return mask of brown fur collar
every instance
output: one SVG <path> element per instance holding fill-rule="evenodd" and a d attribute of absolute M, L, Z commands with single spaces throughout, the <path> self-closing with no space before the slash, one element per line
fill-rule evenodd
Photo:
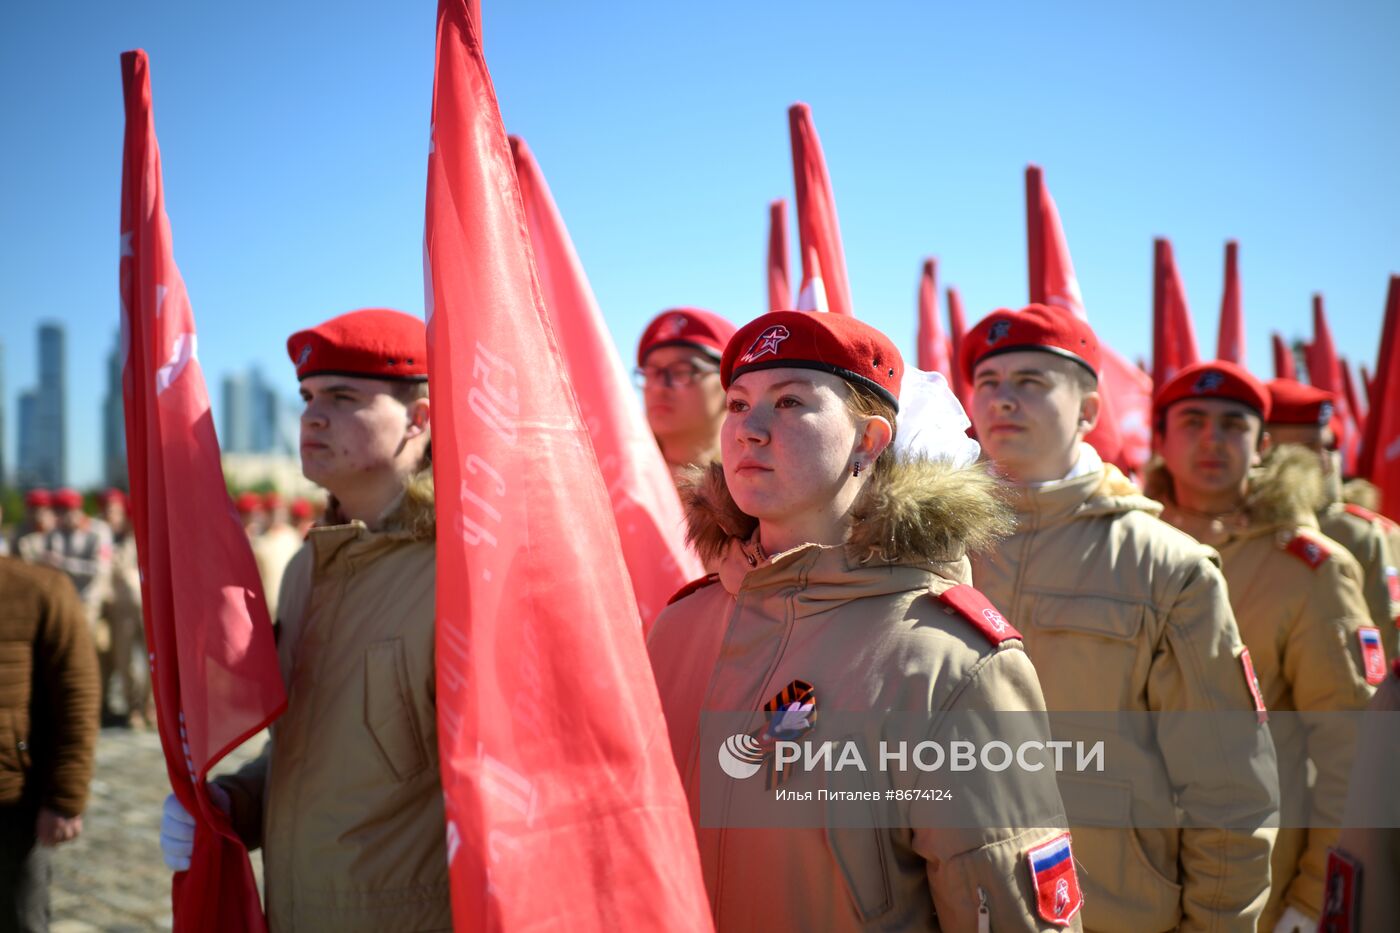
<path fill-rule="evenodd" d="M 961 559 L 965 554 L 986 549 L 1013 529 L 1013 517 L 1006 503 L 1005 487 L 980 465 L 961 469 L 936 460 L 898 461 L 888 470 L 873 476 L 856 501 L 846 545 L 848 556 L 855 563 L 946 562 Z M 748 541 L 757 527 L 757 520 L 741 511 L 729 493 L 720 463 L 694 468 L 682 477 L 680 491 L 687 518 L 689 540 L 706 564 L 719 560 L 732 540 Z"/>

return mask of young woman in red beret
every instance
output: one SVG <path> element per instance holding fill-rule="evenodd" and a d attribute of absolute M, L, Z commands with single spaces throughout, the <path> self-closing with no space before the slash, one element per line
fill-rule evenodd
<path fill-rule="evenodd" d="M 719 930 L 1079 930 L 1079 892 L 1066 832 L 1064 818 L 1053 770 L 1004 772 L 965 788 L 979 800 L 961 802 L 992 818 L 966 828 L 931 827 L 939 802 L 900 802 L 894 825 L 858 811 L 845 815 L 861 827 L 755 828 L 754 813 L 740 813 L 741 800 L 764 799 L 764 779 L 740 780 L 704 727 L 709 717 L 737 715 L 756 730 L 735 737 L 758 744 L 768 776 L 793 795 L 824 787 L 834 776 L 809 770 L 777 778 L 771 751 L 774 737 L 823 742 L 839 737 L 823 729 L 820 713 L 905 713 L 928 723 L 926 738 L 945 743 L 947 714 L 974 711 L 1044 711 L 1039 682 L 1013 628 L 971 586 L 966 551 L 984 546 L 1006 529 L 1006 515 L 992 480 L 979 468 L 964 414 L 938 375 L 905 372 L 901 356 L 886 336 L 853 318 L 822 313 L 772 312 L 738 330 L 720 362 L 728 410 L 721 434 L 722 463 L 693 473 L 683 489 L 692 543 L 720 571 L 686 588 L 659 618 L 648 642 L 676 761 L 690 798 L 711 906 Z M 946 773 L 886 775 L 895 784 L 919 792 L 947 785 Z"/>

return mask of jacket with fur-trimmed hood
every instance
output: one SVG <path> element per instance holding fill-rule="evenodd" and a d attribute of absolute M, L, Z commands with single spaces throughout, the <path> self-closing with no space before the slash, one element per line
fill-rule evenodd
<path fill-rule="evenodd" d="M 1342 546 L 1318 532 L 1314 509 L 1322 496 L 1322 472 L 1314 452 L 1286 445 L 1271 451 L 1250 475 L 1241 509 L 1232 515 L 1214 517 L 1188 512 L 1176 502 L 1172 477 L 1160 461 L 1148 466 L 1147 493 L 1165 504 L 1163 519 L 1218 550 L 1240 633 L 1251 656 L 1264 703 L 1270 711 L 1297 712 L 1299 716 L 1273 716 L 1270 721 L 1279 763 L 1282 822 L 1271 860 L 1272 886 L 1259 928 L 1270 931 L 1289 905 L 1314 918 L 1321 914 L 1327 849 L 1336 842 L 1356 739 L 1356 721 L 1347 715 L 1309 721 L 1308 715 L 1364 709 L 1373 691 L 1366 678 L 1361 633 L 1371 625 L 1358 564 Z M 1316 783 L 1308 787 L 1307 760 L 1316 767 Z"/>
<path fill-rule="evenodd" d="M 363 931 L 452 929 L 434 698 L 435 529 L 431 471 L 417 475 L 377 530 L 357 521 L 314 527 L 284 574 L 278 612 L 278 654 L 289 703 L 262 755 L 218 783 L 229 793 L 234 825 L 247 845 L 263 847 L 266 909 L 271 932 L 311 930 Z"/>
<path fill-rule="evenodd" d="M 918 460 L 875 471 L 853 507 L 849 536 L 843 546 L 803 545 L 773 556 L 760 555 L 754 519 L 737 509 L 718 465 L 693 474 L 683 491 L 691 540 L 706 561 L 719 561 L 719 573 L 685 591 L 657 620 L 648 644 L 675 756 L 691 805 L 707 889 L 718 930 L 974 930 L 983 904 L 995 931 L 1080 929 L 1077 895 L 1038 901 L 1029 860 L 1032 850 L 1054 848 L 1063 828 L 1065 820 L 1053 771 L 1010 771 L 957 784 L 964 805 L 983 807 L 973 828 L 933 828 L 919 815 L 934 812 L 940 803 L 904 803 L 869 809 L 846 814 L 865 829 L 835 829 L 836 812 L 825 828 L 756 829 L 748 805 L 781 807 L 760 777 L 740 783 L 719 770 L 717 754 L 735 718 L 762 731 L 764 705 L 798 680 L 815 691 L 817 720 L 803 741 L 828 741 L 841 718 L 857 714 L 877 732 L 880 712 L 916 714 L 928 740 L 947 744 L 949 714 L 973 711 L 1043 711 L 1039 681 L 1013 630 L 969 585 L 968 549 L 984 547 L 1009 527 L 995 482 L 983 471 Z M 948 773 L 878 772 L 869 777 L 917 792 L 949 787 Z M 799 795 L 847 778 L 814 770 L 790 775 L 781 787 Z M 771 826 L 783 811 L 763 810 L 756 825 Z"/>

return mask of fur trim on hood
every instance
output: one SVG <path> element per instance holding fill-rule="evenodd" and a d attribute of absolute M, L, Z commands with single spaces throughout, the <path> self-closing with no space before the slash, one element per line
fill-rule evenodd
<path fill-rule="evenodd" d="M 934 460 L 895 461 L 892 466 L 873 475 L 855 502 L 845 549 L 852 563 L 950 562 L 987 548 L 1014 529 L 1014 521 L 1006 500 L 1006 487 L 979 465 L 962 469 Z M 721 464 L 693 468 L 682 477 L 680 491 L 687 518 L 689 540 L 706 565 L 719 560 L 733 540 L 749 541 L 758 525 L 757 520 L 741 511 L 729 493 Z"/>
<path fill-rule="evenodd" d="M 1315 524 L 1315 512 L 1325 503 L 1324 480 L 1316 453 L 1296 445 L 1277 445 L 1269 450 L 1259 466 L 1250 472 L 1244 511 L 1252 525 Z M 1175 503 L 1173 480 L 1161 458 L 1157 456 L 1146 468 L 1145 495 L 1163 502 Z"/>

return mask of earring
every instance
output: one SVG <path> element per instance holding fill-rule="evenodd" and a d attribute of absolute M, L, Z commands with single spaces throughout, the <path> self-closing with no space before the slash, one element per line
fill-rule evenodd
<path fill-rule="evenodd" d="M 859 477 L 862 467 L 861 461 L 857 460 L 854 464 L 852 470 L 852 477 Z"/>

